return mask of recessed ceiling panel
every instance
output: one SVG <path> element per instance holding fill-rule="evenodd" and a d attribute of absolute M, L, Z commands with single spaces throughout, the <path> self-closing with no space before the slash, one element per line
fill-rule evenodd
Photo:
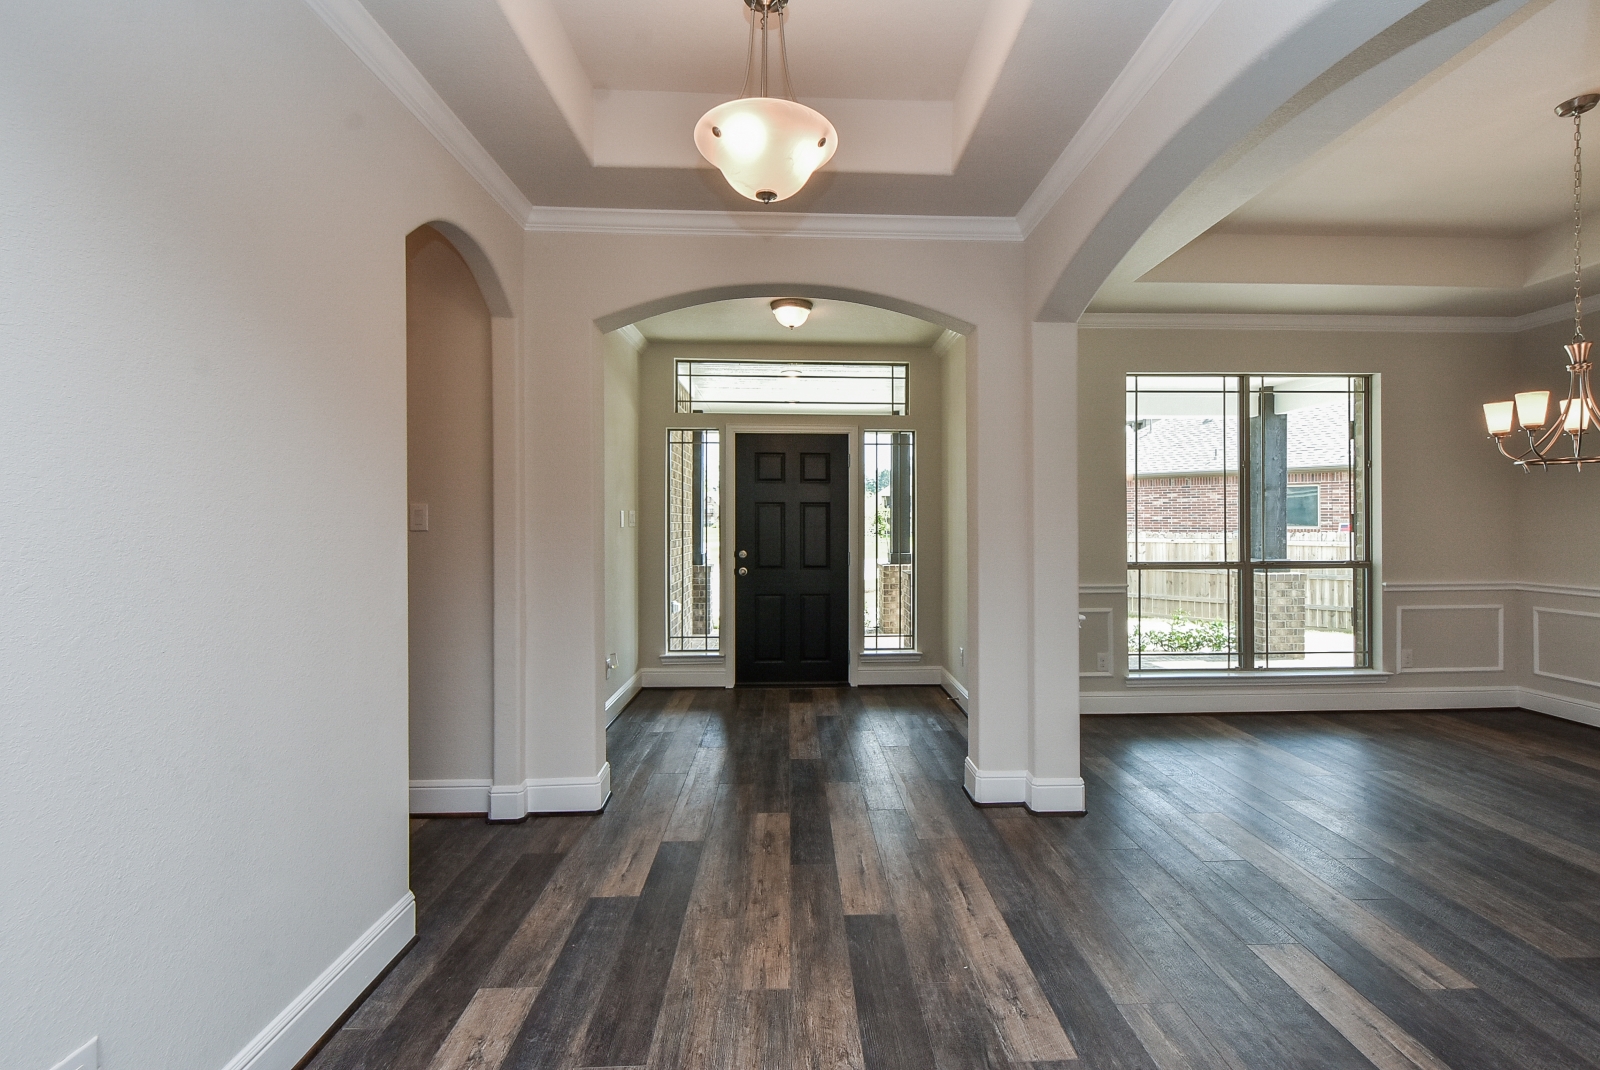
<path fill-rule="evenodd" d="M 787 26 L 790 64 L 796 95 L 901 100 L 952 100 L 987 5 L 986 0 L 792 0 Z M 552 0 L 573 46 L 596 89 L 738 94 L 744 79 L 750 12 L 743 0 L 674 0 L 651 3 L 600 3 L 593 0 Z M 775 71 L 778 43 L 774 32 L 770 41 Z"/>

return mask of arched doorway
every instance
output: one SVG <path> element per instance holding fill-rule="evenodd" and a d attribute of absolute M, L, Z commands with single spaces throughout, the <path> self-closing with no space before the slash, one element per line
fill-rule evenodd
<path fill-rule="evenodd" d="M 486 813 L 492 772 L 494 700 L 494 598 L 492 356 L 491 307 L 467 258 L 438 225 L 424 225 L 407 236 L 407 427 L 411 813 Z"/>

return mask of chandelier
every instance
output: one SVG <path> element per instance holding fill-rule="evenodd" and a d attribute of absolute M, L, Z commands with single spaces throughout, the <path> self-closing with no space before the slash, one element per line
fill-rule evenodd
<path fill-rule="evenodd" d="M 1581 115 L 1600 104 L 1600 94 L 1586 94 L 1561 103 L 1554 109 L 1559 117 L 1571 116 L 1574 124 L 1573 204 L 1574 235 L 1573 275 L 1574 339 L 1564 347 L 1568 357 L 1569 386 L 1553 422 L 1550 410 L 1550 390 L 1517 393 L 1514 400 L 1484 404 L 1487 428 L 1501 453 L 1524 470 L 1560 465 L 1600 464 L 1600 452 L 1592 445 L 1599 435 L 1600 411 L 1591 380 L 1590 342 L 1582 334 L 1581 223 L 1582 162 L 1581 149 Z M 1512 435 L 1514 423 L 1520 425 L 1527 438 L 1527 448 L 1518 454 L 1507 450 L 1507 439 Z M 1590 435 L 1589 451 L 1585 454 L 1585 434 Z"/>
<path fill-rule="evenodd" d="M 826 116 L 794 100 L 789 78 L 784 27 L 788 0 L 743 0 L 752 10 L 745 82 L 739 98 L 710 109 L 696 124 L 694 138 L 700 152 L 742 196 L 767 204 L 786 199 L 801 190 L 811 175 L 832 157 L 837 147 L 837 133 Z M 769 18 L 776 17 L 784 96 L 769 96 Z M 760 52 L 757 64 L 756 35 L 759 20 Z"/>

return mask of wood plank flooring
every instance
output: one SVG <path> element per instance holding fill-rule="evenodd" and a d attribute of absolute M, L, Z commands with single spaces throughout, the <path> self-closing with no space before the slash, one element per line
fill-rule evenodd
<path fill-rule="evenodd" d="M 972 806 L 961 789 L 965 718 L 936 688 L 645 691 L 608 732 L 615 795 L 603 815 L 534 818 L 508 827 L 465 819 L 414 820 L 412 838 L 420 939 L 308 1065 L 313 1070 L 519 1070 L 606 1067 L 817 1070 L 1285 1070 L 1600 1069 L 1600 731 L 1517 711 L 1084 719 L 1084 764 L 1091 812 L 1074 818 Z"/>

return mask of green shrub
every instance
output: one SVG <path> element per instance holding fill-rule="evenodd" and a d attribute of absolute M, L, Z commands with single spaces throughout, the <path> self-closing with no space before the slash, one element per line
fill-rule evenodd
<path fill-rule="evenodd" d="M 1230 622 L 1193 618 L 1180 611 L 1172 620 L 1169 627 L 1163 630 L 1143 629 L 1130 634 L 1130 646 L 1136 653 L 1195 653 L 1224 652 L 1233 648 L 1234 630 Z"/>

